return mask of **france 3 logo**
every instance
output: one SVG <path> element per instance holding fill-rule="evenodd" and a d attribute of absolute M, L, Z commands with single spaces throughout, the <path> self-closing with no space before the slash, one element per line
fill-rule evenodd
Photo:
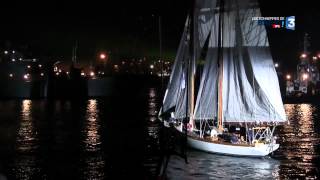
<path fill-rule="evenodd" d="M 287 16 L 285 20 L 286 24 L 286 29 L 293 30 L 295 30 L 295 16 L 289 16 L 288 18 Z"/>

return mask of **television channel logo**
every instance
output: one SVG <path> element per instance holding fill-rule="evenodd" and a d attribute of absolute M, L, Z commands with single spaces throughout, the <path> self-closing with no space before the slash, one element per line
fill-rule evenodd
<path fill-rule="evenodd" d="M 286 17 L 286 29 L 293 30 L 295 30 L 295 16 L 288 16 L 290 17 Z"/>

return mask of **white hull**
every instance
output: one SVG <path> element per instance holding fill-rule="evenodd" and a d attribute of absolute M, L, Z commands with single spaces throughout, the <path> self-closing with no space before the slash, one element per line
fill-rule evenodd
<path fill-rule="evenodd" d="M 279 148 L 279 144 L 266 144 L 258 143 L 260 144 L 255 144 L 255 146 L 247 146 L 222 144 L 200 140 L 190 137 L 188 137 L 188 145 L 193 148 L 196 149 L 207 152 L 212 153 L 224 154 L 228 155 L 239 156 L 246 156 L 261 157 L 266 156 Z"/>
<path fill-rule="evenodd" d="M 188 145 L 192 148 L 203 151 L 211 153 L 224 154 L 224 155 L 241 156 L 261 157 L 269 155 L 271 153 L 279 148 L 279 144 L 275 144 L 275 143 L 271 144 L 255 143 L 255 144 L 251 146 L 235 144 L 223 143 L 211 141 L 207 141 L 188 135 L 187 139 Z M 181 133 L 181 126 L 177 127 L 175 129 Z"/>

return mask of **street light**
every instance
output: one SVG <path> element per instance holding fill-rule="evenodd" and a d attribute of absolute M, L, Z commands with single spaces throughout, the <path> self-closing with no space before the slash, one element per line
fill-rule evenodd
<path fill-rule="evenodd" d="M 302 53 L 301 56 L 301 58 L 306 58 L 307 56 L 307 54 L 306 53 Z"/>
<path fill-rule="evenodd" d="M 102 53 L 100 55 L 100 59 L 104 60 L 105 58 L 106 60 L 106 54 Z"/>
<path fill-rule="evenodd" d="M 302 80 L 307 80 L 308 78 L 308 74 L 306 73 L 304 73 L 302 77 L 304 79 Z"/>
<path fill-rule="evenodd" d="M 278 68 L 279 66 L 279 64 L 277 63 L 275 63 L 275 67 Z"/>
<path fill-rule="evenodd" d="M 291 79 L 291 75 L 289 74 L 287 74 L 286 77 L 287 80 L 290 80 Z"/>
<path fill-rule="evenodd" d="M 8 51 L 4 51 L 4 54 L 8 54 Z"/>

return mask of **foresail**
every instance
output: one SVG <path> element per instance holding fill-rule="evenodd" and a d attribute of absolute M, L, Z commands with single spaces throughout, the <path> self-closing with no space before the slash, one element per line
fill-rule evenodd
<path fill-rule="evenodd" d="M 196 103 L 194 115 L 194 120 L 207 119 L 214 119 L 217 115 L 217 89 L 218 83 L 217 79 L 218 75 L 218 68 L 217 64 L 218 56 L 218 27 L 217 25 L 218 21 L 218 17 L 216 14 L 213 19 L 213 22 L 210 34 L 207 55 L 206 53 L 205 63 L 202 74 L 198 93 Z"/>
<path fill-rule="evenodd" d="M 185 70 L 183 66 L 184 60 L 189 57 L 189 47 L 188 43 L 187 38 L 189 19 L 187 18 L 185 25 L 183 34 L 179 45 L 178 50 L 173 66 L 171 75 L 168 83 L 163 102 L 162 113 L 166 112 L 172 108 L 175 108 L 177 105 L 177 103 L 181 103 L 183 101 L 182 99 L 185 95 L 184 96 L 185 91 L 183 86 L 184 80 L 183 74 Z"/>
<path fill-rule="evenodd" d="M 252 21 L 252 16 L 260 16 L 260 10 L 255 6 L 253 1 L 243 1 L 234 0 L 226 2 L 225 6 L 226 10 L 223 16 L 223 78 L 223 102 L 224 122 L 250 122 L 254 123 L 269 122 L 284 122 L 286 119 L 279 86 L 278 79 L 270 52 L 265 27 L 261 25 L 258 25 L 256 21 Z"/>

